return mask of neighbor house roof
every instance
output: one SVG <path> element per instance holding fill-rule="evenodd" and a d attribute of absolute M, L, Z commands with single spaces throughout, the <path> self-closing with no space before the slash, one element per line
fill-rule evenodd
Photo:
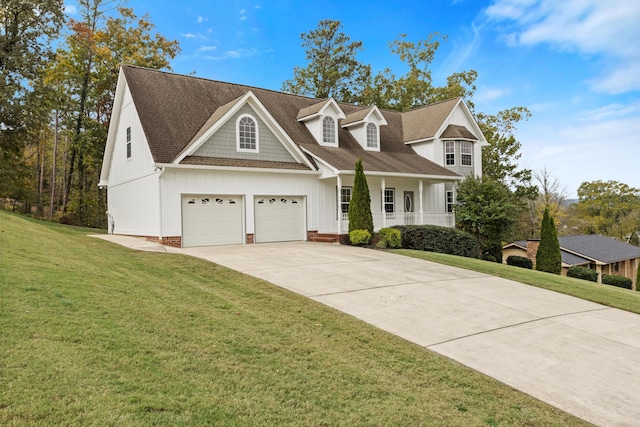
<path fill-rule="evenodd" d="M 561 248 L 561 259 L 562 263 L 571 266 L 575 266 L 587 264 L 592 261 L 575 254 L 566 251 Z M 510 244 L 504 246 L 505 249 L 514 246 L 526 251 L 526 241 L 517 241 Z"/>
<path fill-rule="evenodd" d="M 369 172 L 388 172 L 402 174 L 432 175 L 447 179 L 460 179 L 459 175 L 417 154 L 412 147 L 405 145 L 407 135 L 432 135 L 438 130 L 460 100 L 459 98 L 404 113 L 384 110 L 380 111 L 389 125 L 380 127 L 380 152 L 365 151 L 346 128 L 338 127 L 339 148 L 321 147 L 305 125 L 297 120 L 301 115 L 313 114 L 320 110 L 328 101 L 252 87 L 130 66 L 121 66 L 136 107 L 153 158 L 156 163 L 172 163 L 189 144 L 196 140 L 212 125 L 234 106 L 238 100 L 251 91 L 290 138 L 309 155 L 319 158 L 338 170 L 352 171 L 358 158 L 362 159 L 364 168 Z M 353 118 L 368 113 L 371 109 L 351 104 L 338 103 L 339 107 L 348 117 Z M 181 164 L 217 164 L 224 161 L 185 158 Z"/>
<path fill-rule="evenodd" d="M 617 240 L 611 237 L 593 234 L 595 235 L 585 235 L 563 236 L 558 238 L 561 250 L 562 262 L 572 266 L 585 264 L 596 261 L 607 264 L 630 259 L 640 258 L 640 248 Z M 526 241 L 517 241 L 504 246 L 505 248 L 516 246 L 526 251 Z"/>
<path fill-rule="evenodd" d="M 563 249 L 590 259 L 600 261 L 607 264 L 611 263 L 640 257 L 640 248 L 617 240 L 611 237 L 594 234 L 595 235 L 585 235 L 565 236 L 559 237 L 560 247 Z"/>

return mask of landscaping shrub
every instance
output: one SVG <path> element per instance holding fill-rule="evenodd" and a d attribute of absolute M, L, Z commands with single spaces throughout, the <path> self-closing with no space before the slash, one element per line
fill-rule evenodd
<path fill-rule="evenodd" d="M 379 231 L 379 240 L 376 246 L 380 248 L 388 248 L 393 249 L 401 247 L 401 234 L 399 230 L 391 228 L 384 228 Z"/>
<path fill-rule="evenodd" d="M 403 248 L 442 253 L 473 258 L 478 258 L 480 250 L 478 242 L 471 234 L 457 229 L 445 227 L 429 225 L 409 225 L 405 226 L 394 226 L 393 228 L 400 230 L 401 236 L 401 244 Z"/>
<path fill-rule="evenodd" d="M 598 278 L 598 273 L 591 269 L 584 267 L 575 266 L 569 268 L 567 272 L 567 277 L 571 277 L 594 282 L 597 282 Z"/>
<path fill-rule="evenodd" d="M 550 215 L 548 208 L 545 208 L 541 226 L 541 237 L 540 242 L 536 256 L 536 270 L 557 274 L 561 274 L 561 252 L 554 220 L 553 216 Z"/>
<path fill-rule="evenodd" d="M 617 275 L 603 275 L 602 279 L 602 283 L 605 284 L 614 286 L 627 289 L 632 289 L 632 284 L 633 284 L 632 280 L 626 277 Z"/>
<path fill-rule="evenodd" d="M 510 255 L 512 256 L 507 257 L 507 264 L 510 265 L 522 268 L 531 269 L 533 269 L 533 263 L 531 259 L 524 257 L 514 255 Z"/>
<path fill-rule="evenodd" d="M 371 211 L 371 202 L 369 190 L 361 159 L 358 159 L 355 165 L 355 172 L 354 183 L 352 191 L 352 197 L 348 207 L 349 232 L 356 230 L 367 230 L 370 234 L 373 233 L 373 217 Z"/>
<path fill-rule="evenodd" d="M 357 246 L 364 245 L 368 245 L 371 239 L 371 233 L 367 230 L 354 230 L 349 233 L 350 240 L 352 244 Z"/>

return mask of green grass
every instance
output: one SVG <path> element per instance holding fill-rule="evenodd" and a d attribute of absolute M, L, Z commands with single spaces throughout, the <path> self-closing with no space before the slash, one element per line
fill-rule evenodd
<path fill-rule="evenodd" d="M 308 426 L 398 425 L 485 426 L 578 426 L 584 422 L 472 370 L 334 310 L 270 284 L 208 262 L 179 255 L 139 252 L 86 236 L 86 230 L 29 220 L 0 210 L 0 425 L 165 426 L 196 425 Z"/>
<path fill-rule="evenodd" d="M 558 275 L 515 267 L 482 260 L 437 253 L 413 250 L 399 249 L 391 252 L 425 260 L 462 268 L 504 278 L 577 297 L 608 306 L 640 314 L 640 293 L 616 287 Z"/>

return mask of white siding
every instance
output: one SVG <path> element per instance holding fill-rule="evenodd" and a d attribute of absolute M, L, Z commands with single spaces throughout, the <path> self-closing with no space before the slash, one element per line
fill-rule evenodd
<path fill-rule="evenodd" d="M 154 169 L 152 157 L 139 119 L 128 88 L 125 87 L 120 111 L 114 111 L 113 117 L 118 119 L 113 150 L 108 177 L 109 181 L 107 198 L 109 214 L 113 222 L 113 233 L 118 234 L 149 236 L 159 236 L 159 230 L 159 197 L 157 173 Z M 126 134 L 127 128 L 131 128 L 131 157 L 127 160 L 126 141 Z"/>
<path fill-rule="evenodd" d="M 117 185 L 125 181 L 145 175 L 153 170 L 153 160 L 139 119 L 129 91 L 127 86 L 125 89 L 121 111 L 112 113 L 114 117 L 119 116 L 111 162 L 109 173 L 109 186 Z M 131 129 L 131 158 L 127 159 L 126 144 L 126 131 L 129 126 Z"/>
<path fill-rule="evenodd" d="M 148 236 L 159 236 L 159 215 L 158 186 L 157 173 L 145 177 L 133 180 L 108 188 L 108 211 L 114 223 L 113 233 L 118 234 Z"/>

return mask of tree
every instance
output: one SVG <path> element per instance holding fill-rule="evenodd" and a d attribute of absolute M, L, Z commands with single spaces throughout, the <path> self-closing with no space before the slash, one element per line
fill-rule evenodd
<path fill-rule="evenodd" d="M 64 20 L 62 0 L 43 0 L 26 2 L 17 0 L 0 0 L 0 196 L 22 198 L 28 191 L 26 187 L 28 169 L 24 161 L 23 152 L 30 128 L 38 127 L 41 117 L 40 100 L 28 86 L 40 78 L 44 66 L 52 57 L 51 42 L 57 35 Z"/>
<path fill-rule="evenodd" d="M 340 21 L 332 20 L 321 20 L 316 30 L 301 34 L 302 46 L 306 49 L 305 56 L 309 63 L 305 68 L 295 67 L 293 78 L 284 82 L 282 86 L 283 91 L 322 99 L 332 97 L 342 101 L 349 102 L 353 101 L 363 76 L 369 73 L 368 67 L 361 64 L 356 58 L 357 53 L 363 50 L 362 41 L 353 41 L 343 32 Z"/>
<path fill-rule="evenodd" d="M 575 207 L 579 217 L 589 222 L 593 232 L 615 237 L 626 242 L 630 238 L 631 234 L 640 230 L 640 189 L 631 187 L 618 181 L 595 181 L 591 182 L 582 182 L 577 191 L 579 200 Z"/>
<path fill-rule="evenodd" d="M 59 113 L 61 129 L 69 138 L 69 142 L 63 189 L 62 206 L 65 222 L 86 225 L 99 226 L 104 219 L 105 204 L 104 193 L 98 190 L 97 181 L 103 155 L 104 145 L 111 116 L 118 74 L 118 65 L 124 63 L 153 68 L 170 68 L 169 61 L 179 53 L 178 41 L 171 41 L 153 32 L 154 27 L 147 15 L 139 18 L 128 8 L 118 8 L 118 15 L 105 17 L 102 10 L 107 3 L 103 0 L 81 0 L 79 4 L 83 18 L 79 21 L 70 21 L 69 28 L 71 33 L 57 52 L 56 61 L 47 69 L 47 81 L 52 89 L 52 96 L 56 104 L 51 108 Z"/>
<path fill-rule="evenodd" d="M 495 116 L 481 113 L 477 114 L 478 123 L 487 141 L 490 145 L 482 150 L 483 174 L 488 176 L 510 188 L 520 198 L 532 200 L 537 196 L 537 188 L 532 182 L 532 170 L 518 168 L 517 161 L 521 156 L 521 144 L 515 137 L 516 123 L 529 118 L 532 114 L 524 107 L 516 107 L 498 112 Z"/>
<path fill-rule="evenodd" d="M 481 255 L 494 257 L 497 262 L 502 262 L 502 243 L 514 222 L 516 216 L 521 208 L 508 188 L 503 184 L 496 181 L 489 177 L 477 178 L 470 175 L 457 186 L 457 201 L 455 212 L 458 228 L 471 234 L 476 238 L 480 246 Z"/>
<path fill-rule="evenodd" d="M 549 208 L 545 208 L 541 226 L 540 241 L 536 256 L 536 270 L 557 274 L 560 274 L 561 270 L 561 252 L 554 220 L 549 212 Z"/>
<path fill-rule="evenodd" d="M 358 159 L 355 165 L 355 174 L 354 183 L 352 191 L 352 195 L 348 210 L 349 226 L 348 230 L 350 234 L 354 230 L 366 230 L 370 233 L 373 233 L 373 219 L 371 209 L 371 202 L 369 190 L 364 171 L 361 159 Z"/>

